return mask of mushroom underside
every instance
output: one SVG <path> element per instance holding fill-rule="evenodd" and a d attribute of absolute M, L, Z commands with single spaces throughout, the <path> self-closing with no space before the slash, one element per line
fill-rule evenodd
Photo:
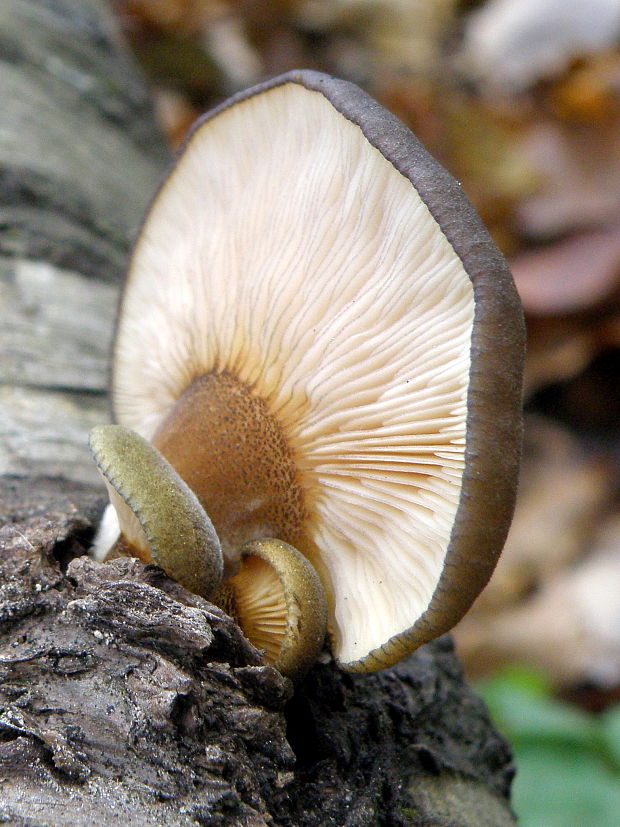
<path fill-rule="evenodd" d="M 353 86 L 315 73 L 295 73 L 238 96 L 199 122 L 150 209 L 132 257 L 115 342 L 113 393 L 117 420 L 155 443 L 200 501 L 222 541 L 226 576 L 234 575 L 244 544 L 270 536 L 294 545 L 317 571 L 328 599 L 330 641 L 337 660 L 347 668 L 367 670 L 385 667 L 457 621 L 487 579 L 504 540 L 514 498 L 519 438 L 519 368 L 522 357 L 522 319 L 506 266 L 456 185 L 401 124 Z"/>

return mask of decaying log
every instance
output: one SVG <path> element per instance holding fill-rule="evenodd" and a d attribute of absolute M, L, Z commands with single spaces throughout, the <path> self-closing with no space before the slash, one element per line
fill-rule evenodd
<path fill-rule="evenodd" d="M 130 243 L 146 206 L 169 160 L 143 84 L 112 23 L 106 3 L 101 0 L 2 0 L 0 7 L 0 411 L 0 473 L 48 474 L 95 482 L 97 476 L 85 445 L 90 427 L 109 418 L 107 399 L 108 356 L 119 287 Z"/>
<path fill-rule="evenodd" d="M 144 87 L 115 30 L 104 0 L 2 0 L 0 7 L 0 483 L 0 822 L 18 825 L 467 825 L 500 827 L 513 822 L 507 801 L 513 771 L 509 750 L 491 727 L 483 705 L 466 686 L 448 638 L 426 647 L 397 667 L 371 676 L 350 676 L 324 658 L 296 691 L 274 669 L 266 667 L 232 621 L 218 609 L 167 580 L 158 569 L 123 559 L 100 566 L 85 556 L 104 502 L 85 443 L 92 424 L 107 420 L 107 357 L 120 278 L 130 241 L 168 159 Z"/>
<path fill-rule="evenodd" d="M 491 727 L 484 707 L 465 684 L 448 637 L 426 646 L 394 669 L 367 676 L 346 675 L 325 658 L 294 693 L 291 683 L 272 668 L 261 665 L 260 654 L 244 639 L 234 622 L 212 605 L 170 581 L 157 568 L 124 558 L 100 565 L 84 555 L 103 499 L 97 489 L 56 479 L 4 478 L 0 482 L 0 699 L 0 818 L 13 824 L 132 825 L 166 824 L 295 825 L 462 825 L 498 827 L 514 823 L 506 803 L 513 769 L 508 748 Z"/>

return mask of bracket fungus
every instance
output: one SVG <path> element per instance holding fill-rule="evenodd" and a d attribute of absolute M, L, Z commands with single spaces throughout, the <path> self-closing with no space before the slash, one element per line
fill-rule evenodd
<path fill-rule="evenodd" d="M 354 85 L 313 71 L 290 72 L 233 97 L 199 120 L 153 202 L 135 247 L 121 304 L 114 349 L 113 398 L 116 420 L 151 442 L 192 490 L 211 520 L 221 544 L 226 590 L 237 586 L 270 593 L 269 578 L 257 575 L 275 564 L 269 555 L 248 555 L 253 543 L 275 537 L 279 558 L 296 560 L 274 566 L 273 582 L 304 559 L 302 576 L 279 591 L 293 626 L 304 597 L 319 617 L 326 611 L 331 650 L 341 666 L 352 671 L 371 671 L 388 666 L 455 625 L 488 581 L 505 540 L 514 505 L 521 436 L 521 381 L 524 335 L 521 307 L 507 266 L 459 186 L 401 123 Z M 297 675 L 307 669 L 322 640 L 320 618 L 312 629 L 313 642 L 281 667 Z M 179 579 L 187 564 L 167 560 L 166 570 Z M 257 644 L 268 651 L 271 645 L 260 631 Z M 117 465 L 107 473 L 123 477 Z M 246 596 L 238 606 L 254 605 Z"/>

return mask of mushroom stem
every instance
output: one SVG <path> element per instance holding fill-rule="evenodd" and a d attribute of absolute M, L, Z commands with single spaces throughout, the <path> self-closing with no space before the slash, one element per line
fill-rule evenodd
<path fill-rule="evenodd" d="M 194 494 L 156 448 L 130 429 L 117 425 L 95 427 L 90 434 L 90 447 L 119 518 L 122 540 L 136 556 L 146 562 L 155 562 L 171 577 L 193 592 L 208 597 L 221 582 L 223 574 L 223 559 L 219 540 L 210 520 Z"/>
<path fill-rule="evenodd" d="M 207 512 L 216 530 L 222 547 L 226 578 L 238 571 L 240 547 L 250 540 L 267 537 L 278 537 L 298 548 L 303 548 L 305 510 L 293 454 L 283 429 L 263 399 L 229 372 L 211 371 L 194 379 L 167 413 L 152 436 L 152 442 L 194 492 Z"/>

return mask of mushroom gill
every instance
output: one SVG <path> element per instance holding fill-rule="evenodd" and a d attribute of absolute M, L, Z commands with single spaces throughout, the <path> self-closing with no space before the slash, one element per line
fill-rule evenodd
<path fill-rule="evenodd" d="M 266 539 L 248 542 L 241 550 L 242 563 L 239 572 L 227 581 L 222 588 L 227 594 L 225 600 L 246 636 L 258 648 L 265 652 L 265 660 L 293 679 L 300 679 L 315 661 L 324 643 L 327 619 L 327 610 L 322 585 L 313 567 L 299 551 L 280 540 Z"/>
<path fill-rule="evenodd" d="M 456 622 L 490 574 L 505 537 L 513 501 L 518 450 L 518 365 L 522 348 L 519 310 L 505 265 L 454 181 L 428 156 L 408 130 L 354 86 L 308 71 L 284 76 L 233 98 L 198 123 L 152 206 L 134 250 L 117 329 L 113 383 L 114 408 L 118 420 L 154 442 L 198 496 L 222 540 L 228 573 L 235 571 L 243 542 L 273 535 L 300 548 L 320 574 L 330 603 L 329 626 L 335 658 L 349 668 L 381 669 Z M 485 494 L 494 488 L 489 469 L 498 463 L 497 496 L 506 502 L 484 527 L 479 514 Z M 471 584 L 454 580 L 452 570 L 464 576 L 472 569 Z M 464 505 L 475 493 L 476 512 L 470 517 Z M 493 327 L 506 310 L 507 324 L 497 334 Z M 481 355 L 483 340 L 495 353 Z"/>

